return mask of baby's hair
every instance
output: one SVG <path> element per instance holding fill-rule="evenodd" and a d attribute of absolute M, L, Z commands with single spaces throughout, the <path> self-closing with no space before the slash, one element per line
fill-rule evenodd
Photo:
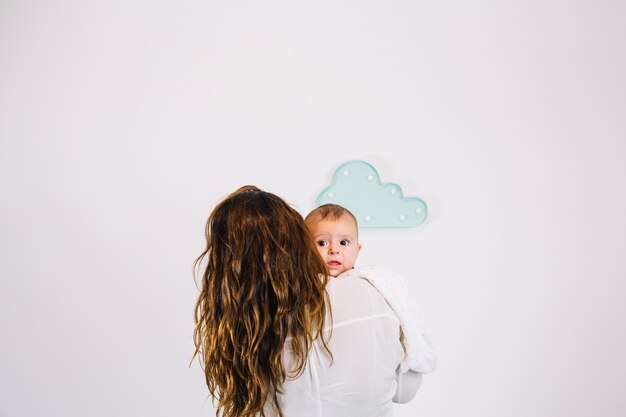
<path fill-rule="evenodd" d="M 305 218 L 305 223 L 309 226 L 317 220 L 322 220 L 328 218 L 335 220 L 340 219 L 343 215 L 347 215 L 353 219 L 358 228 L 358 222 L 355 216 L 347 209 L 339 205 L 335 204 L 325 204 L 316 208 L 309 213 Z"/>

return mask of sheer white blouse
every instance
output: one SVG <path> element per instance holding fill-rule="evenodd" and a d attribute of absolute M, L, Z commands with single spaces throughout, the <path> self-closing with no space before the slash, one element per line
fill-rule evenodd
<path fill-rule="evenodd" d="M 414 397 L 421 383 L 421 374 L 410 371 L 402 374 L 399 367 L 404 357 L 399 320 L 381 295 L 367 280 L 357 277 L 331 278 L 327 287 L 333 315 L 332 326 L 332 335 L 329 342 L 332 358 L 328 355 L 319 339 L 315 341 L 306 367 L 302 375 L 295 379 L 287 379 L 283 386 L 284 392 L 277 396 L 285 417 L 387 417 L 392 415 L 392 402 L 408 402 Z M 266 415 L 274 415 L 269 399 L 265 406 Z M 290 362 L 289 351 L 287 347 L 283 355 L 288 369 Z"/>

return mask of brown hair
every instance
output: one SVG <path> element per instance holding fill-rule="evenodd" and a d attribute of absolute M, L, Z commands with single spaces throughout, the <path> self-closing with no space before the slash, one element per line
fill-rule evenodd
<path fill-rule="evenodd" d="M 194 263 L 194 271 L 201 291 L 195 307 L 194 353 L 203 368 L 208 389 L 217 405 L 216 415 L 231 417 L 265 416 L 263 407 L 270 394 L 274 410 L 283 416 L 275 394 L 280 393 L 286 377 L 295 378 L 303 372 L 314 339 L 320 335 L 325 349 L 330 353 L 323 331 L 328 299 L 325 289 L 328 280 L 326 267 L 311 239 L 301 215 L 278 196 L 261 190 L 253 186 L 244 186 L 235 191 L 216 206 L 208 218 L 206 226 L 206 248 Z M 288 337 L 294 360 L 294 369 L 285 369 L 282 358 L 282 352 Z M 200 278 L 197 272 L 202 261 L 206 261 L 206 266 Z"/>
<path fill-rule="evenodd" d="M 353 219 L 358 229 L 358 222 L 355 216 L 347 209 L 339 205 L 335 204 L 325 204 L 318 207 L 313 210 L 306 216 L 305 221 L 308 226 L 310 226 L 317 221 L 325 219 L 328 217 L 333 220 L 339 220 L 343 215 L 347 215 Z"/>

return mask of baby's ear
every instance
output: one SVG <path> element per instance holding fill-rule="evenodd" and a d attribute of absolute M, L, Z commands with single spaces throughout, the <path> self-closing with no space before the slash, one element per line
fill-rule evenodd
<path fill-rule="evenodd" d="M 361 247 L 362 249 L 362 244 L 360 243 L 358 243 L 358 249 L 360 253 Z"/>

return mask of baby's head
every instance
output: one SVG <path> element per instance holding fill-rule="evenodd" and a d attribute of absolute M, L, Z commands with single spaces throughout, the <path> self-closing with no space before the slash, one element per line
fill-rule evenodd
<path fill-rule="evenodd" d="M 333 204 L 325 204 L 313 210 L 306 216 L 305 221 L 314 240 L 317 248 L 325 263 L 331 275 L 336 277 L 347 270 L 352 269 L 360 251 L 361 245 L 358 241 L 358 227 L 357 220 L 351 212 L 341 206 Z"/>

